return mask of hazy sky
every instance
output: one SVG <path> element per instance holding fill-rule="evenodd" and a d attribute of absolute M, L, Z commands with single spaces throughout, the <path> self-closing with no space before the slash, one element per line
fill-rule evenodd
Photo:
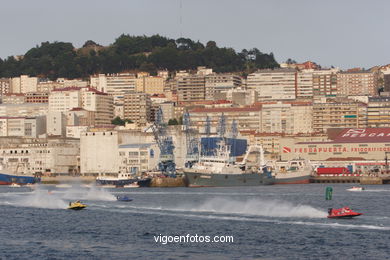
<path fill-rule="evenodd" d="M 28 50 L 44 41 L 61 41 L 72 42 L 75 47 L 81 47 L 86 40 L 92 40 L 103 45 L 111 44 L 121 33 L 133 35 L 149 35 L 157 34 L 176 39 L 181 36 L 206 43 L 209 39 L 216 41 L 218 46 L 232 47 L 238 51 L 255 47 L 264 52 L 273 52 L 278 62 L 284 62 L 288 57 L 300 62 L 311 60 L 325 66 L 333 66 L 342 68 L 361 67 L 367 68 L 390 63 L 390 33 L 388 32 L 390 23 L 390 1 L 384 0 L 263 0 L 104 0 L 1 0 L 0 31 L 0 57 L 4 58 L 11 55 L 23 54 Z"/>

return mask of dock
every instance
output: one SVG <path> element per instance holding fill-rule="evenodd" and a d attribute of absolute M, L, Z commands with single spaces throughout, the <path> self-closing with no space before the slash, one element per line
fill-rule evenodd
<path fill-rule="evenodd" d="M 375 185 L 386 184 L 390 184 L 390 176 L 313 176 L 310 181 L 312 183 L 359 183 L 363 185 Z"/>

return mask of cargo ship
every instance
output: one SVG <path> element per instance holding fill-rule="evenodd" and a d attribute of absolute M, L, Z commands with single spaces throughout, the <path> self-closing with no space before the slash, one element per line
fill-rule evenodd
<path fill-rule="evenodd" d="M 272 166 L 273 172 L 274 177 L 275 175 L 275 184 L 309 184 L 311 180 L 313 173 L 313 167 L 309 161 L 301 158 L 297 159 L 284 162 L 274 162 Z"/>
<path fill-rule="evenodd" d="M 217 148 L 214 156 L 200 156 L 198 161 L 189 167 L 185 167 L 183 171 L 185 175 L 187 184 L 190 187 L 218 187 L 241 186 L 250 186 L 269 185 L 274 184 L 275 179 L 269 170 L 270 169 L 263 164 L 264 158 L 262 147 L 258 147 L 261 157 L 259 166 L 249 167 L 246 165 L 248 156 L 254 147 L 252 145 L 247 151 L 244 160 L 240 163 L 236 163 L 230 156 L 230 151 L 229 147 L 223 139 L 219 144 Z"/>

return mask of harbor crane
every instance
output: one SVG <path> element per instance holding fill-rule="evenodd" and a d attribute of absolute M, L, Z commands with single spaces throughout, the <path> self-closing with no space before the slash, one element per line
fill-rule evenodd
<path fill-rule="evenodd" d="M 185 166 L 189 168 L 192 167 L 193 164 L 199 160 L 199 139 L 197 136 L 196 132 L 192 127 L 189 113 L 185 112 L 183 116 L 183 122 L 184 130 L 186 137 L 186 159 Z"/>
<path fill-rule="evenodd" d="M 153 133 L 156 142 L 160 150 L 160 154 L 159 159 L 158 168 L 162 173 L 170 175 L 175 174 L 176 170 L 176 166 L 174 160 L 174 148 L 172 136 L 168 136 L 166 124 L 164 122 L 163 113 L 160 107 L 156 114 L 156 118 L 154 124 L 150 126 L 147 130 L 151 129 Z"/>

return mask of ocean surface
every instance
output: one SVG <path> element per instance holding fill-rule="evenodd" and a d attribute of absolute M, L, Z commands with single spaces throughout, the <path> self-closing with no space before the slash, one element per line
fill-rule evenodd
<path fill-rule="evenodd" d="M 353 184 L 310 184 L 308 185 L 285 185 L 225 188 L 138 188 L 114 189 L 84 188 L 77 186 L 70 188 L 58 188 L 48 185 L 41 185 L 34 190 L 30 188 L 15 188 L 0 186 L 0 259 L 390 259 L 390 185 L 366 186 L 366 190 L 361 192 L 351 192 L 346 190 Z M 188 236 L 233 236 L 233 243 L 180 242 L 164 243 L 155 240 L 167 236 Z M 346 205 L 356 211 L 365 214 L 354 219 L 326 219 L 327 207 L 339 208 Z M 84 210 L 78 211 L 66 210 L 68 203 L 79 198 L 89 206 Z M 333 187 L 333 200 L 325 201 L 325 189 L 328 185 Z M 134 200 L 130 202 L 116 202 L 116 195 L 127 195 Z"/>

